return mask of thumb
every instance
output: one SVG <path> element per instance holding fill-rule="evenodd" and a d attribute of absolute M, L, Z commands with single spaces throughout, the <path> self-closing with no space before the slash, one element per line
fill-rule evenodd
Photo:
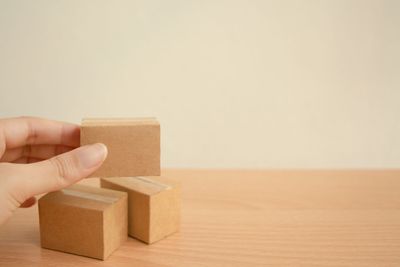
<path fill-rule="evenodd" d="M 66 153 L 57 156 L 47 160 L 31 164 L 19 165 L 16 171 L 19 181 L 19 191 L 23 194 L 20 199 L 23 201 L 32 196 L 61 189 L 74 183 L 86 177 L 99 168 L 104 161 L 107 155 L 107 148 L 104 144 L 99 143 L 95 144 L 83 146 Z"/>

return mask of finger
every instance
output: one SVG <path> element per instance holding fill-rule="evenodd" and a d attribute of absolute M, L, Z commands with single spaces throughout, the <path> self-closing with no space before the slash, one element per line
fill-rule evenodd
<path fill-rule="evenodd" d="M 16 160 L 12 161 L 12 163 L 20 164 L 24 164 L 35 163 L 41 161 L 43 161 L 43 159 L 28 157 L 22 157 Z"/>
<path fill-rule="evenodd" d="M 22 208 L 28 208 L 32 206 L 36 203 L 36 199 L 35 197 L 31 197 L 29 198 L 23 202 L 20 206 Z"/>
<path fill-rule="evenodd" d="M 47 159 L 52 157 L 69 151 L 75 148 L 71 147 L 62 145 L 27 145 L 25 146 L 6 150 L 2 157 L 0 158 L 0 162 L 13 162 L 18 159 L 23 157 L 43 159 Z"/>
<path fill-rule="evenodd" d="M 70 185 L 86 177 L 100 167 L 107 155 L 107 149 L 105 145 L 99 143 L 97 144 L 83 146 L 71 151 L 43 161 L 31 164 L 8 164 L 9 173 L 13 175 L 13 187 L 11 191 L 15 193 L 14 198 L 21 202 L 32 196 L 51 191 L 55 191 Z"/>
<path fill-rule="evenodd" d="M 44 144 L 52 144 L 57 145 L 57 144 L 74 147 L 79 147 L 80 129 L 78 125 L 32 117 L 19 117 L 21 118 L 0 119 L 0 140 L 4 140 L 4 143 L 0 144 L 0 152 L 4 152 L 5 150 L 19 147 L 27 145 Z"/>

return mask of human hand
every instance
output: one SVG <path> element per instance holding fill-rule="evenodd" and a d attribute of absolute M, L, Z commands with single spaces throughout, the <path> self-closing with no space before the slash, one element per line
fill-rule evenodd
<path fill-rule="evenodd" d="M 34 196 L 40 194 L 61 189 L 78 181 L 89 175 L 101 166 L 107 155 L 107 147 L 102 144 L 96 144 L 79 147 L 80 141 L 80 129 L 78 125 L 71 124 L 30 117 L 19 117 L 21 118 L 0 119 L 0 225 L 8 219 L 18 207 L 29 207 L 35 204 L 36 200 Z"/>

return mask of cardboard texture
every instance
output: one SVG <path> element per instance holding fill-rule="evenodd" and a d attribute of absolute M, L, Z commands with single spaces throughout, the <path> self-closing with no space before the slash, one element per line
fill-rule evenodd
<path fill-rule="evenodd" d="M 110 119 L 99 119 L 83 119 L 81 127 L 81 145 L 96 143 L 100 142 L 105 144 L 108 149 L 108 154 L 107 158 L 101 167 L 90 176 L 93 177 L 102 177 L 145 176 L 160 175 L 160 126 L 158 122 L 155 118 Z"/>
<path fill-rule="evenodd" d="M 81 185 L 74 185 L 59 191 L 48 193 L 39 200 L 39 219 L 40 225 L 41 247 L 66 252 L 104 260 L 127 239 L 127 194 L 123 192 Z"/>
<path fill-rule="evenodd" d="M 173 180 L 162 177 L 114 177 L 110 178 L 101 178 L 101 186 L 105 188 L 124 191 L 128 193 L 128 231 L 129 235 L 140 240 L 150 244 L 159 240 L 175 232 L 179 229 L 180 217 L 180 184 Z"/>

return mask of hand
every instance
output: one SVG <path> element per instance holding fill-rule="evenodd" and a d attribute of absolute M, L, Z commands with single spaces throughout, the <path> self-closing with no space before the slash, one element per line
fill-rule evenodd
<path fill-rule="evenodd" d="M 77 182 L 90 174 L 100 167 L 107 155 L 107 147 L 102 144 L 95 144 L 79 147 L 80 141 L 80 129 L 77 125 L 29 117 L 7 119 L 0 119 L 0 225 L 8 219 L 18 207 L 29 207 L 35 204 L 36 200 L 34 196 L 40 194 L 60 189 Z"/>

